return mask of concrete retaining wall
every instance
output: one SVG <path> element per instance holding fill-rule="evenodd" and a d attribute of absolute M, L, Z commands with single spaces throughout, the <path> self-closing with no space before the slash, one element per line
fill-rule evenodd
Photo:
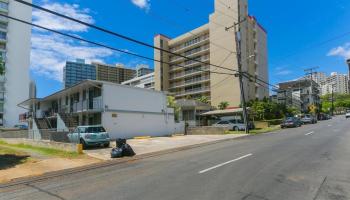
<path fill-rule="evenodd" d="M 28 138 L 28 130 L 0 130 L 0 138 Z"/>
<path fill-rule="evenodd" d="M 206 127 L 200 127 L 188 128 L 187 133 L 187 135 L 221 135 L 226 133 L 224 132 L 229 130 L 229 128 L 225 127 L 212 127 L 208 126 Z"/>
<path fill-rule="evenodd" d="M 24 144 L 41 147 L 48 148 L 56 149 L 60 150 L 76 152 L 77 151 L 76 146 L 76 144 L 72 143 L 66 143 L 56 142 L 41 140 L 34 140 L 19 138 L 13 139 L 15 138 L 8 139 L 10 138 L 4 138 L 6 139 L 1 139 L 10 144 Z"/>

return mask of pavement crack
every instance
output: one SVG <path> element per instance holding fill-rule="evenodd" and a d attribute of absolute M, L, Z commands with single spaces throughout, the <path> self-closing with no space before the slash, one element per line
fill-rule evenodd
<path fill-rule="evenodd" d="M 327 176 L 325 176 L 325 177 L 317 190 L 317 191 L 314 198 L 312 199 L 315 200 L 318 198 L 318 197 L 321 191 L 321 190 L 327 179 Z"/>
<path fill-rule="evenodd" d="M 24 184 L 27 186 L 35 189 L 41 192 L 45 193 L 49 195 L 57 198 L 61 200 L 65 200 L 64 198 L 58 195 L 43 189 L 34 185 L 32 185 L 28 183 L 29 184 Z"/>

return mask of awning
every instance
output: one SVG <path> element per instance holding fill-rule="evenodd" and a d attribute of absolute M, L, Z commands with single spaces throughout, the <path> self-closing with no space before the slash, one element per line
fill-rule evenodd
<path fill-rule="evenodd" d="M 201 116 L 205 116 L 218 115 L 225 115 L 236 114 L 243 113 L 243 108 L 236 108 L 232 109 L 218 110 L 211 111 L 204 113 L 201 114 Z M 250 108 L 247 108 L 247 110 L 250 110 Z"/>

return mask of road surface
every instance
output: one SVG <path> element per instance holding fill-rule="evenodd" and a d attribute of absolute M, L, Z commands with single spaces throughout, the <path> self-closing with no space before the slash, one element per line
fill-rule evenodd
<path fill-rule="evenodd" d="M 168 154 L 117 165 L 35 182 L 8 187 L 0 188 L 0 199 L 33 199 L 37 200 L 46 199 L 81 199 L 88 200 L 92 199 L 151 200 L 177 200 L 181 199 L 200 200 L 226 199 L 231 200 L 323 200 L 327 199 L 342 200 L 350 199 L 350 122 L 341 116 L 328 121 L 322 121 L 314 125 L 306 125 L 300 128 L 285 129 L 278 132 L 239 139 Z"/>

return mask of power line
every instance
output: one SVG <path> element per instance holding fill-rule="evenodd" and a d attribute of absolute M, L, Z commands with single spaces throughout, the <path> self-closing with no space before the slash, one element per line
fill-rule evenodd
<path fill-rule="evenodd" d="M 86 26 L 106 33 L 120 38 L 134 43 L 164 52 L 170 54 L 180 57 L 184 58 L 187 60 L 189 60 L 197 62 L 204 64 L 208 64 L 200 60 L 195 59 L 172 52 L 168 50 L 163 49 L 147 43 L 130 37 L 107 29 L 102 27 L 97 26 L 71 17 L 65 15 L 54 11 L 34 4 L 21 0 L 13 0 L 20 3 L 52 14 L 75 22 Z M 208 63 L 211 66 L 235 72 L 239 72 L 236 70 Z"/>
<path fill-rule="evenodd" d="M 59 13 L 28 2 L 21 0 L 13 0 L 22 4 L 41 10 L 52 14 L 75 22 L 95 29 L 106 33 L 138 44 L 151 48 L 171 54 L 177 56 L 193 61 L 218 68 L 240 73 L 238 70 L 228 68 L 208 63 L 181 55 L 181 54 L 174 53 L 168 50 L 163 49 L 138 40 L 118 33 L 112 31 L 92 24 L 84 22 L 80 20 L 64 15 Z M 154 61 L 163 63 L 176 66 L 185 67 L 179 65 L 153 59 L 148 57 L 142 56 L 145 59 L 152 60 Z M 141 57 L 141 56 L 137 54 L 133 54 L 129 52 L 123 51 L 119 49 L 117 50 L 113 48 L 115 50 L 124 53 L 127 53 L 134 56 Z M 258 80 L 264 83 L 269 85 L 270 84 L 263 80 L 249 74 L 247 74 L 251 77 L 253 77 Z M 221 74 L 230 74 L 228 73 L 214 72 L 212 73 Z M 101 44 L 94 42 L 95 45 L 102 46 Z M 49 30 L 47 28 L 43 27 L 41 27 L 47 30 Z M 66 34 L 67 37 L 72 36 L 70 35 Z M 77 37 L 76 37 L 75 39 L 81 39 Z M 6 17 L 8 17 L 5 15 L 1 15 Z M 58 33 L 62 35 L 64 33 Z M 234 19 L 231 15 L 230 17 Z M 105 44 L 104 46 L 108 48 Z M 209 71 L 204 71 L 207 72 L 211 72 Z M 33 25 L 35 24 L 31 24 L 29 25 Z M 51 31 L 55 31 L 53 30 L 51 29 Z M 229 75 L 233 75 L 235 74 L 231 74 Z M 37 27 L 39 27 L 38 24 Z"/>
<path fill-rule="evenodd" d="M 169 64 L 170 63 L 166 62 L 159 60 L 134 53 L 124 50 L 105 45 L 105 44 L 98 43 L 90 40 L 84 39 L 80 37 L 72 35 L 58 31 L 45 27 L 29 22 L 13 17 L 6 15 L 0 13 L 0 17 L 1 16 L 20 22 L 29 25 L 48 31 L 64 36 L 77 40 L 88 43 L 105 48 L 115 51 L 130 55 L 144 59 L 145 59 L 161 63 Z M 197 71 L 209 72 L 212 73 L 230 75 L 235 75 L 233 74 L 221 72 L 213 72 L 209 70 L 201 70 L 197 69 Z M 173 64 L 176 66 L 180 67 L 185 68 L 185 66 Z"/>
<path fill-rule="evenodd" d="M 148 14 L 155 18 L 166 23 L 179 30 L 184 30 L 185 28 L 184 26 L 163 17 L 154 13 L 155 12 L 151 12 Z M 215 43 L 211 41 L 209 41 L 209 44 L 213 44 L 212 45 L 225 50 L 232 53 L 237 53 L 232 51 L 231 50 L 226 48 L 221 45 Z M 192 35 L 192 36 L 197 37 L 203 35 L 200 33 L 193 33 L 193 30 L 191 31 L 186 32 Z M 227 27 L 224 25 L 222 25 L 218 23 L 215 22 L 213 23 L 221 27 Z"/>
<path fill-rule="evenodd" d="M 120 34 L 104 28 L 88 23 L 82 21 L 65 15 L 59 13 L 28 2 L 21 0 L 13 0 L 25 5 L 44 11 L 63 18 L 70 20 L 98 30 L 109 34 L 141 45 L 161 51 L 177 56 L 193 61 L 218 68 L 227 70 L 232 71 L 237 73 L 241 73 L 237 70 L 228 68 L 209 63 L 209 64 L 200 60 L 198 60 L 184 56 L 180 54 L 174 53 L 168 50 L 163 49 L 146 43 L 130 37 Z M 168 63 L 161 61 L 162 62 L 166 64 L 173 65 L 175 65 L 175 64 Z M 265 83 L 266 83 L 264 80 L 258 79 L 259 80 Z M 249 76 L 251 76 L 252 77 L 253 76 L 249 74 Z M 234 19 L 232 16 L 230 17 Z M 224 74 L 226 73 L 222 73 L 220 74 Z M 253 78 L 257 78 L 256 76 Z M 219 72 L 214 72 L 217 73 Z"/>

